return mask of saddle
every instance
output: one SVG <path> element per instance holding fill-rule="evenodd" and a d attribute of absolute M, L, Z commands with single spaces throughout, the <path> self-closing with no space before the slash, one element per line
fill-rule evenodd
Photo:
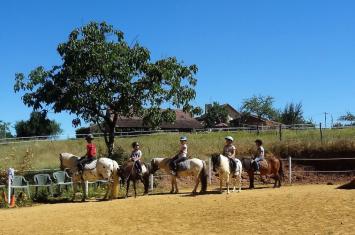
<path fill-rule="evenodd" d="M 229 165 L 231 172 L 235 172 L 237 167 L 237 164 L 235 160 L 236 159 L 228 158 L 229 160 Z"/>
<path fill-rule="evenodd" d="M 264 159 L 264 160 L 256 162 L 253 163 L 258 165 L 256 167 L 254 164 L 253 169 L 254 167 L 254 171 L 259 170 L 261 169 L 259 168 L 268 168 L 268 163 L 266 159 Z"/>
<path fill-rule="evenodd" d="M 83 168 L 81 169 L 86 170 L 92 170 L 96 168 L 97 161 L 95 158 L 94 160 L 87 162 L 83 163 Z M 79 162 L 78 162 L 79 164 L 81 163 Z"/>
<path fill-rule="evenodd" d="M 263 160 L 258 162 L 259 166 L 259 168 L 268 168 L 268 163 L 266 159 Z"/>
<path fill-rule="evenodd" d="M 189 169 L 190 167 L 190 161 L 186 160 L 183 161 L 178 163 L 176 167 L 177 171 L 184 171 Z"/>

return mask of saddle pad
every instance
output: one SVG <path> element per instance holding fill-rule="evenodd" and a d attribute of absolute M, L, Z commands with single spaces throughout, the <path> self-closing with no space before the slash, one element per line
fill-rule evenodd
<path fill-rule="evenodd" d="M 264 160 L 258 162 L 260 168 L 268 168 L 268 164 L 267 160 L 264 159 Z"/>
<path fill-rule="evenodd" d="M 145 174 L 147 171 L 147 166 L 146 168 L 145 164 L 142 164 L 142 174 Z"/>
<path fill-rule="evenodd" d="M 85 170 L 94 170 L 92 169 L 96 168 L 97 160 L 95 160 L 87 164 L 85 164 L 84 169 Z"/>
<path fill-rule="evenodd" d="M 177 164 L 177 170 L 180 171 L 184 171 L 189 169 L 190 167 L 190 161 L 188 160 L 186 160 Z"/>

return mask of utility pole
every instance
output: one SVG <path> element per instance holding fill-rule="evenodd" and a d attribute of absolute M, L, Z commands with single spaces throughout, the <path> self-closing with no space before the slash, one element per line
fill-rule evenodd
<path fill-rule="evenodd" d="M 331 113 L 331 127 L 332 129 L 334 124 L 333 121 L 333 115 Z"/>
<path fill-rule="evenodd" d="M 328 127 L 327 126 L 327 114 L 329 113 L 325 112 L 324 111 L 325 119 L 325 123 L 324 128 Z"/>

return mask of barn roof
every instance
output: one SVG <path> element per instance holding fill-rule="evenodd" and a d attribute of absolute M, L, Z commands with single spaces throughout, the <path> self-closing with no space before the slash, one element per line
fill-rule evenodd
<path fill-rule="evenodd" d="M 196 129 L 203 128 L 203 127 L 200 122 L 199 122 L 193 118 L 190 114 L 186 113 L 181 110 L 174 110 L 176 114 L 176 118 L 175 122 L 171 123 L 163 122 L 160 126 L 161 129 Z M 117 122 L 117 127 L 122 128 L 148 128 L 149 126 L 143 124 L 143 119 L 139 117 L 120 117 Z"/>

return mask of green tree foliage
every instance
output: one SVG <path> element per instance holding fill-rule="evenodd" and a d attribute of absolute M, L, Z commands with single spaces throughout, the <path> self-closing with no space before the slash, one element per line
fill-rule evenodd
<path fill-rule="evenodd" d="M 0 139 L 3 138 L 9 138 L 13 137 L 13 136 L 10 130 L 10 123 L 6 122 L 4 122 L 0 120 Z"/>
<path fill-rule="evenodd" d="M 259 96 L 254 95 L 253 97 L 244 100 L 241 109 L 243 116 L 247 116 L 251 114 L 253 114 L 260 118 L 274 119 L 276 117 L 277 113 L 277 112 L 273 106 L 274 100 L 274 98 L 270 96 L 263 96 L 259 95 Z"/>
<path fill-rule="evenodd" d="M 75 130 L 76 136 L 76 138 L 85 138 L 86 136 L 87 135 L 91 133 L 90 127 L 81 127 Z"/>
<path fill-rule="evenodd" d="M 347 122 L 347 125 L 355 125 L 355 115 L 349 112 L 348 112 L 344 115 L 340 116 L 338 120 L 343 122 Z"/>
<path fill-rule="evenodd" d="M 306 122 L 303 116 L 303 108 L 302 103 L 294 103 L 290 102 L 292 103 L 287 104 L 284 109 L 280 112 L 278 121 L 282 123 L 287 125 L 298 124 L 302 124 L 306 123 Z"/>
<path fill-rule="evenodd" d="M 208 127 L 213 127 L 217 124 L 221 123 L 225 123 L 227 122 L 228 112 L 225 108 L 225 107 L 216 102 L 213 102 L 213 103 L 206 112 L 204 122 L 205 120 L 205 126 Z"/>
<path fill-rule="evenodd" d="M 155 61 L 151 60 L 150 51 L 137 43 L 130 45 L 125 41 L 123 33 L 112 26 L 105 23 L 92 22 L 82 27 L 73 30 L 70 34 L 67 42 L 59 44 L 57 50 L 63 63 L 48 70 L 41 66 L 31 71 L 27 77 L 21 73 L 16 74 L 15 91 L 25 91 L 23 98 L 25 104 L 32 107 L 36 110 L 52 109 L 56 112 L 66 111 L 78 117 L 72 121 L 75 126 L 80 125 L 80 120 L 98 125 L 103 133 L 108 150 L 108 154 L 112 156 L 116 123 L 120 116 L 130 117 L 135 116 L 142 117 L 147 125 L 154 127 L 165 121 L 172 122 L 176 119 L 175 114 L 171 109 L 162 110 L 161 105 L 168 104 L 188 112 L 200 111 L 189 104 L 196 96 L 194 88 L 197 81 L 195 77 L 198 69 L 196 65 L 186 66 L 178 62 L 174 56 Z"/>
<path fill-rule="evenodd" d="M 21 137 L 42 136 L 57 135 L 61 133 L 62 131 L 60 127 L 60 124 L 53 120 L 48 119 L 46 115 L 46 113 L 38 112 L 32 112 L 30 116 L 30 119 L 26 121 L 20 121 L 15 124 L 15 128 L 17 137 Z"/>

